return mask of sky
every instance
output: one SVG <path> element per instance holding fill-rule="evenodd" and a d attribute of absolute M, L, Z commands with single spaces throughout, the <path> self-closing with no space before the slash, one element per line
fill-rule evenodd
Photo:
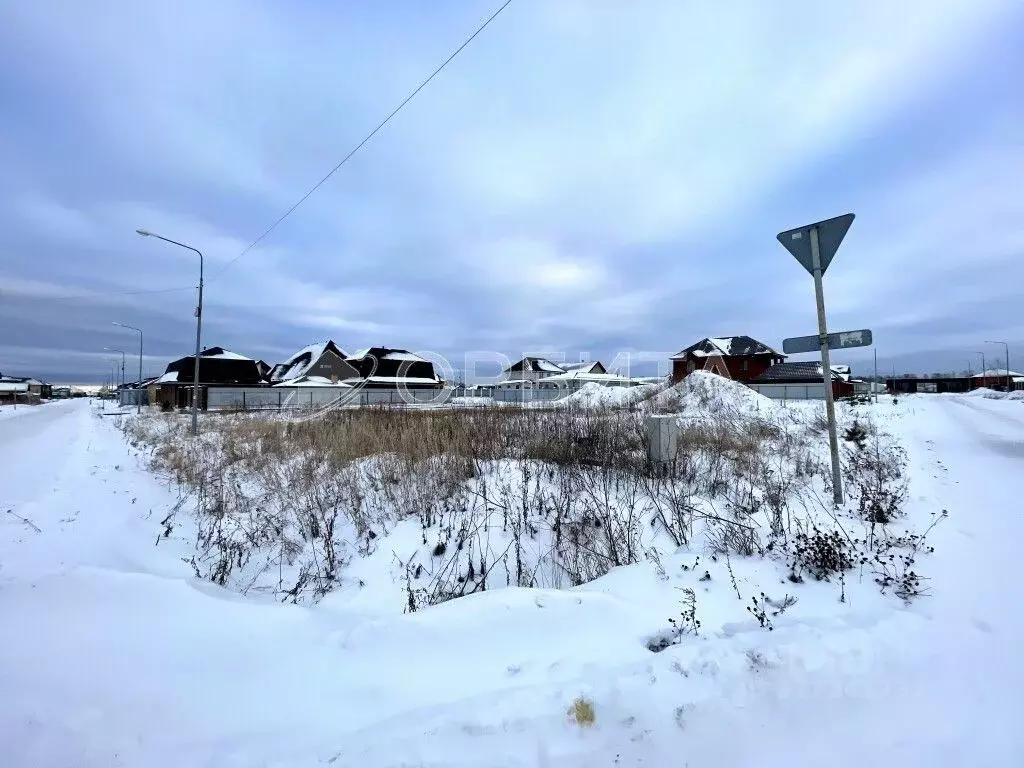
<path fill-rule="evenodd" d="M 778 348 L 784 337 L 816 333 L 813 281 L 775 239 L 777 232 L 847 212 L 858 217 L 824 278 L 830 330 L 872 329 L 876 345 L 833 359 L 869 373 L 874 350 L 882 372 L 962 370 L 1003 354 L 995 339 L 1011 343 L 1011 367 L 1024 368 L 1024 89 L 1024 5 L 1017 0 L 866 0 L 858 3 L 644 0 L 516 0 L 371 141 L 253 249 L 248 246 L 316 183 L 493 12 L 499 0 L 363 3 L 180 0 L 176 3 L 50 0 L 0 6 L 0 371 L 68 381 L 102 381 L 110 367 L 108 347 L 138 355 L 138 335 L 111 325 L 120 322 L 143 328 L 147 376 L 194 349 L 196 254 L 134 233 L 139 226 L 199 248 L 205 255 L 203 342 L 274 363 L 311 342 L 331 338 L 344 349 L 392 345 L 463 362 L 540 353 L 563 359 L 631 360 L 638 373 L 703 337 L 748 334 Z"/>

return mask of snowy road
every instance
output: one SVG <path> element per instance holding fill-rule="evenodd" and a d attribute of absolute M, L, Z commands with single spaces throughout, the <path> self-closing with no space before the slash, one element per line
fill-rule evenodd
<path fill-rule="evenodd" d="M 855 606 L 843 619 L 779 622 L 774 633 L 744 627 L 712 633 L 654 656 L 643 647 L 643 612 L 620 597 L 653 589 L 640 566 L 620 570 L 579 593 L 502 589 L 405 617 L 377 619 L 356 616 L 330 601 L 314 609 L 251 601 L 193 580 L 174 541 L 154 547 L 160 517 L 176 498 L 139 466 L 109 419 L 99 419 L 84 402 L 42 406 L 33 413 L 0 421 L 0 754 L 3 768 L 242 766 L 558 766 L 857 766 L 1024 766 L 1019 718 L 1024 709 L 1024 615 L 1018 604 L 1024 523 L 1019 481 L 1024 471 L 1024 403 L 920 395 L 877 406 L 884 422 L 905 443 L 910 459 L 912 506 L 948 516 L 929 537 L 937 552 L 922 565 L 933 594 L 904 609 L 879 599 Z M 583 732 L 565 724 L 565 703 L 581 693 L 597 702 L 597 726 Z"/>

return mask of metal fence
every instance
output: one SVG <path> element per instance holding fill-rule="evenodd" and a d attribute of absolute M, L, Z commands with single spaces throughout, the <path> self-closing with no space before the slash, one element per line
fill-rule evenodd
<path fill-rule="evenodd" d="M 119 405 L 126 406 L 149 405 L 148 389 L 124 389 L 118 391 L 118 395 Z"/>
<path fill-rule="evenodd" d="M 778 400 L 796 400 L 825 399 L 825 385 L 821 384 L 748 384 L 750 388 L 767 397 Z"/>
<path fill-rule="evenodd" d="M 436 389 L 414 390 L 380 389 L 352 389 L 329 387 L 269 387 L 233 388 L 209 388 L 207 392 L 207 406 L 209 410 L 273 410 L 312 409 L 334 404 L 345 406 L 391 405 L 425 405 L 446 403 L 451 395 L 451 390 Z"/>
<path fill-rule="evenodd" d="M 523 389 L 501 388 L 494 388 L 481 395 L 490 397 L 497 402 L 516 403 L 551 402 L 562 399 L 572 393 L 566 389 L 548 388 L 532 388 L 528 387 Z"/>

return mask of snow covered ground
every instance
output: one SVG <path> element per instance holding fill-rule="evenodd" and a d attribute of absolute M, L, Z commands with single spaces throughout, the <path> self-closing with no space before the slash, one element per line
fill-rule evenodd
<path fill-rule="evenodd" d="M 354 596 L 342 588 L 312 607 L 247 596 L 195 579 L 188 561 L 195 543 L 175 534 L 158 542 L 168 512 L 189 500 L 152 473 L 109 418 L 88 401 L 53 403 L 0 423 L 0 763 L 5 768 L 240 766 L 716 766 L 1024 766 L 1018 714 L 1024 711 L 1023 615 L 1017 604 L 1020 550 L 1024 532 L 1018 480 L 1024 465 L 1024 413 L 1019 402 L 970 397 L 910 396 L 868 409 L 908 450 L 910 489 L 906 527 L 919 531 L 947 511 L 927 540 L 936 552 L 920 562 L 931 594 L 906 605 L 851 571 L 845 581 L 790 583 L 776 563 L 757 558 L 714 559 L 698 547 L 620 569 L 573 590 L 501 588 L 404 615 L 387 590 Z M 693 589 L 700 628 L 657 654 L 647 648 L 680 614 L 682 588 Z M 799 600 L 764 629 L 745 607 L 763 590 L 779 605 L 787 594 Z"/>

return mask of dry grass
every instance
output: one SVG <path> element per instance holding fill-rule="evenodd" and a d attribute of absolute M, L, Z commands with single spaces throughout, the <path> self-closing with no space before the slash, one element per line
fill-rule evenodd
<path fill-rule="evenodd" d="M 409 610 L 501 584 L 557 587 L 591 581 L 614 567 L 642 561 L 651 547 L 690 545 L 698 534 L 712 551 L 748 555 L 763 552 L 765 539 L 784 538 L 791 527 L 791 507 L 821 475 L 819 464 L 806 449 L 806 433 L 771 417 L 722 410 L 716 417 L 688 423 L 681 431 L 676 459 L 668 466 L 651 466 L 646 456 L 642 413 L 623 409 L 524 409 L 502 407 L 423 411 L 371 408 L 340 410 L 318 420 L 294 421 L 263 414 L 208 415 L 199 441 L 187 435 L 187 421 L 172 414 L 125 420 L 127 439 L 150 453 L 153 468 L 195 496 L 197 530 L 193 567 L 198 576 L 242 590 L 268 590 L 285 600 L 317 599 L 338 585 L 351 558 L 373 556 L 383 538 L 400 520 L 419 519 L 423 537 L 419 551 L 394 555 L 403 573 Z"/>

